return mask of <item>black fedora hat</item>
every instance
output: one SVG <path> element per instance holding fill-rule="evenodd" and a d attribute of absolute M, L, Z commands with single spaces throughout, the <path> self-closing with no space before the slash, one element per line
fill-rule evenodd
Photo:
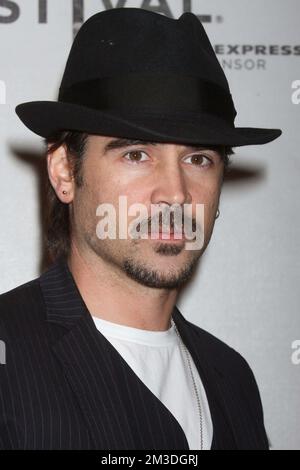
<path fill-rule="evenodd" d="M 82 25 L 75 38 L 65 68 L 57 101 L 37 101 L 22 103 L 16 106 L 16 113 L 26 126 L 40 136 L 50 138 L 57 130 L 76 130 L 89 133 L 166 142 L 239 146 L 271 142 L 282 134 L 280 129 L 245 127 L 234 127 L 236 112 L 226 77 L 201 22 L 196 15 L 186 12 L 177 19 L 172 19 L 160 14 L 137 8 L 115 8 L 95 14 Z"/>

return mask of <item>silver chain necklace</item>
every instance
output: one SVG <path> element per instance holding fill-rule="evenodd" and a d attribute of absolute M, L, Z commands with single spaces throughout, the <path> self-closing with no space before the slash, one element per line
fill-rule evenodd
<path fill-rule="evenodd" d="M 196 385 L 190 361 L 190 354 L 181 338 L 176 325 L 173 319 L 172 318 L 172 322 L 174 326 L 176 332 L 179 339 L 179 343 L 182 345 L 183 349 L 185 352 L 187 359 L 194 388 L 196 396 L 198 408 L 199 415 L 200 429 L 200 448 L 202 451 L 203 447 L 203 422 L 201 404 L 199 394 Z"/>

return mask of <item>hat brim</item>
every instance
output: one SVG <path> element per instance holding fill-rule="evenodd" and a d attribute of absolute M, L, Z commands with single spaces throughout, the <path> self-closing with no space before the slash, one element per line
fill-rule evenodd
<path fill-rule="evenodd" d="M 234 147 L 239 146 L 264 144 L 272 141 L 279 137 L 283 132 L 279 129 L 244 127 L 231 127 L 222 120 L 208 114 L 182 113 L 173 113 L 169 115 L 148 112 L 143 114 L 123 111 L 123 113 L 89 108 L 84 106 L 56 101 L 34 101 L 18 104 L 15 109 L 18 116 L 29 129 L 41 137 L 50 138 L 57 130 L 65 130 L 78 131 L 109 136 L 114 136 L 153 141 L 194 144 L 223 145 Z"/>

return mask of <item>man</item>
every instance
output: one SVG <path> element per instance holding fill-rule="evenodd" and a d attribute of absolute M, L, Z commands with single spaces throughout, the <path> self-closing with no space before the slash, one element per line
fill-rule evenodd
<path fill-rule="evenodd" d="M 186 319 L 175 306 L 178 292 L 190 278 L 211 237 L 217 213 L 222 184 L 232 146 L 269 143 L 282 133 L 277 129 L 239 128 L 234 126 L 235 110 L 227 81 L 203 27 L 195 15 L 186 12 L 177 20 L 137 8 L 118 8 L 96 14 L 85 23 L 77 34 L 68 59 L 57 102 L 34 102 L 17 105 L 17 114 L 30 129 L 47 140 L 49 224 L 46 242 L 54 262 L 41 276 L 2 295 L 0 299 L 0 337 L 5 342 L 7 354 L 6 364 L 1 366 L 0 405 L 0 446 L 10 449 L 269 449 L 259 392 L 252 372 L 245 360 L 234 350 Z M 144 213 L 137 225 L 123 226 L 134 221 L 134 204 L 156 211 Z M 191 209 L 184 220 L 191 222 L 192 232 L 184 230 L 182 207 Z M 103 230 L 104 208 L 110 215 L 104 219 L 109 231 Z M 166 233 L 171 220 L 171 232 Z"/>

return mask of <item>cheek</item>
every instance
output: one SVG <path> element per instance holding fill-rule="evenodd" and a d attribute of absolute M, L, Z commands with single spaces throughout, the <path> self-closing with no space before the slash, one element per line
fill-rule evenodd
<path fill-rule="evenodd" d="M 205 231 L 210 231 L 213 225 L 215 218 L 215 214 L 217 210 L 219 204 L 220 190 L 220 185 L 216 183 L 207 185 L 206 186 L 202 185 L 193 195 L 193 201 L 198 204 L 204 204 L 204 221 Z"/>
<path fill-rule="evenodd" d="M 107 168 L 95 167 L 93 169 L 91 166 L 85 175 L 84 187 L 81 190 L 80 198 L 83 205 L 93 206 L 95 208 L 102 203 L 110 203 L 114 204 L 118 190 L 118 180 L 115 178 L 113 179 L 109 172 Z"/>
<path fill-rule="evenodd" d="M 209 211 L 213 210 L 214 208 L 218 203 L 219 198 L 220 194 L 220 184 L 217 182 L 213 182 L 210 184 L 202 185 L 197 188 L 198 189 L 194 191 L 193 195 L 193 199 L 195 202 L 202 203 L 204 204 L 206 209 Z"/>
<path fill-rule="evenodd" d="M 91 191 L 97 197 L 99 201 L 107 201 L 116 202 L 120 196 L 125 196 L 133 198 L 137 201 L 139 201 L 139 193 L 136 182 L 132 176 L 131 180 L 118 165 L 113 164 L 109 166 L 109 165 L 102 163 L 89 168 L 89 172 L 87 174 L 86 182 Z"/>
<path fill-rule="evenodd" d="M 102 213 L 100 206 L 107 203 L 109 206 L 101 208 L 107 213 L 105 214 L 111 214 L 116 223 L 116 229 L 118 232 L 121 221 L 128 226 L 130 222 L 141 216 L 141 220 L 145 220 L 144 212 L 140 213 L 140 209 L 136 204 L 142 203 L 144 207 L 148 207 L 147 201 L 144 190 L 139 189 L 134 185 L 125 184 L 121 181 L 115 178 L 113 184 L 109 181 L 94 179 L 93 185 L 81 189 L 80 194 L 75 201 L 74 208 L 77 218 L 78 223 L 83 227 L 85 231 L 90 231 L 95 228 L 101 217 L 96 213 Z M 131 207 L 131 215 L 128 214 Z M 105 217 L 110 217 L 109 215 Z"/>

